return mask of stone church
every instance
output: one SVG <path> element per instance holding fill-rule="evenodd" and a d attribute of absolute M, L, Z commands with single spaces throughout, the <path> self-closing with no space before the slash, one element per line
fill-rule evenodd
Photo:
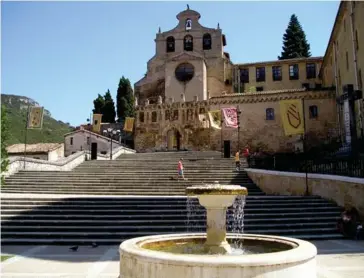
<path fill-rule="evenodd" d="M 135 133 L 135 147 L 137 151 L 176 150 L 220 150 L 227 140 L 233 151 L 247 143 L 253 148 L 260 148 L 267 151 L 294 151 L 301 142 L 300 136 L 285 136 L 279 114 L 279 101 L 287 99 L 305 99 L 306 129 L 313 143 L 321 142 L 337 136 L 337 117 L 335 91 L 332 87 L 323 87 L 319 74 L 324 57 L 315 57 L 244 64 L 232 64 L 229 53 L 224 51 L 227 41 L 219 25 L 214 28 L 203 27 L 199 22 L 201 15 L 188 7 L 177 15 L 178 22 L 176 27 L 166 32 L 159 31 L 156 35 L 156 54 L 147 62 L 147 72 L 143 78 L 135 83 L 136 110 Z M 212 128 L 206 115 L 208 111 L 221 109 L 225 107 L 238 107 L 241 112 L 239 117 L 240 129 L 227 128 L 223 126 L 221 130 Z"/>
<path fill-rule="evenodd" d="M 155 40 L 156 44 L 156 54 L 147 63 L 148 68 L 145 77 L 135 84 L 135 92 L 138 97 L 138 102 L 143 105 L 148 99 L 150 104 L 157 103 L 160 95 L 164 101 L 170 102 L 206 100 L 214 96 L 221 95 L 221 91 L 231 90 L 231 84 L 230 84 L 232 64 L 228 53 L 223 52 L 226 44 L 226 39 L 218 25 L 216 29 L 203 27 L 199 22 L 200 14 L 192 10 L 188 9 L 177 14 L 178 25 L 170 31 L 158 33 Z"/>

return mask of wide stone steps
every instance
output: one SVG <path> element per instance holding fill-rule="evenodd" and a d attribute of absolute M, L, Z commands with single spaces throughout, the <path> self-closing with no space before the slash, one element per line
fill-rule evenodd
<path fill-rule="evenodd" d="M 89 244 L 94 241 L 103 244 L 117 244 L 132 237 L 159 234 L 188 232 L 205 232 L 206 216 L 205 209 L 199 205 L 197 199 L 188 199 L 184 195 L 187 186 L 218 181 L 222 184 L 238 184 L 248 189 L 244 210 L 244 232 L 297 237 L 304 239 L 333 239 L 342 238 L 335 228 L 342 209 L 333 203 L 316 196 L 267 196 L 251 181 L 246 172 L 235 172 L 234 158 L 224 159 L 219 152 L 170 152 L 166 153 L 126 154 L 113 161 L 86 161 L 70 172 L 52 171 L 21 171 L 7 179 L 1 191 L 8 197 L 1 197 L 1 226 L 2 244 Z M 188 181 L 176 181 L 177 163 L 180 157 L 184 157 L 185 175 Z M 237 224 L 235 208 L 229 208 L 227 214 L 228 231 L 233 230 L 232 223 Z M 102 197 L 81 195 L 104 195 Z M 28 194 L 37 194 L 37 198 Z"/>

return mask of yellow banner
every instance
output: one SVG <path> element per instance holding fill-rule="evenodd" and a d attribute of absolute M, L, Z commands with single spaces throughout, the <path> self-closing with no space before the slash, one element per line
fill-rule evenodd
<path fill-rule="evenodd" d="M 124 131 L 132 132 L 133 131 L 134 119 L 136 118 L 126 117 L 125 120 L 124 127 Z"/>
<path fill-rule="evenodd" d="M 304 132 L 304 115 L 303 111 L 302 100 L 301 99 L 298 99 L 294 100 L 288 100 L 280 101 L 280 109 L 281 117 L 285 134 L 286 135 L 292 135 L 303 134 Z"/>
<path fill-rule="evenodd" d="M 92 127 L 93 132 L 99 133 L 101 128 L 102 116 L 102 114 L 93 114 L 93 118 Z"/>
<path fill-rule="evenodd" d="M 28 121 L 27 128 L 30 129 L 40 129 L 42 128 L 43 120 L 43 114 L 44 110 L 43 107 L 30 107 L 28 113 Z"/>
<path fill-rule="evenodd" d="M 210 126 L 216 129 L 221 129 L 221 110 L 217 110 L 213 111 L 209 111 L 208 113 L 210 121 Z"/>

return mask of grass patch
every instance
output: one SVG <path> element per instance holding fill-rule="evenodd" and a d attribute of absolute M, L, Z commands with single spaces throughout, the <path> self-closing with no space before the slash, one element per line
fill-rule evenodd
<path fill-rule="evenodd" d="M 14 256 L 8 255 L 1 255 L 1 262 L 5 261 L 10 258 Z"/>

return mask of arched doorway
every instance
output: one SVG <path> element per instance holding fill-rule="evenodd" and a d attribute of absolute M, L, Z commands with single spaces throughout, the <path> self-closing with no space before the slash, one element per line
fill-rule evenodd
<path fill-rule="evenodd" d="M 177 129 L 173 128 L 174 129 L 170 129 L 167 133 L 167 149 L 170 150 L 180 150 L 181 144 L 181 135 L 179 131 Z"/>

